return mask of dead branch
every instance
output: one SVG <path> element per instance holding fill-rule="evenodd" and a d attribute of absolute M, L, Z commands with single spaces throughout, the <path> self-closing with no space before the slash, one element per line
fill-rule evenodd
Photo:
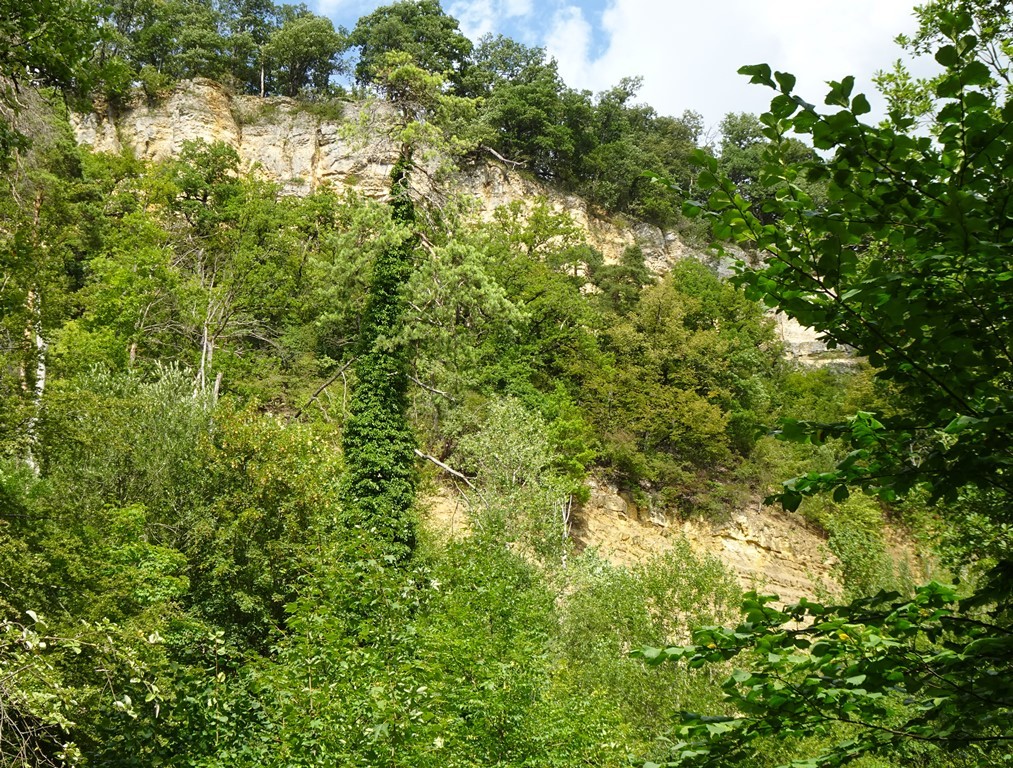
<path fill-rule="evenodd" d="M 446 398 L 452 402 L 456 400 L 448 393 L 425 384 L 415 377 L 409 375 L 409 379 L 414 383 L 421 388 L 434 394 L 436 394 Z"/>
<path fill-rule="evenodd" d="M 297 420 L 305 411 L 319 396 L 326 388 L 344 374 L 345 371 L 354 363 L 356 358 L 353 358 L 347 362 L 330 378 L 322 384 L 318 388 L 305 404 L 291 417 L 290 421 Z"/>
<path fill-rule="evenodd" d="M 468 477 L 459 471 L 454 469 L 433 456 L 427 454 L 416 448 L 414 452 L 418 457 L 427 460 L 431 462 L 446 472 L 460 479 L 466 483 L 468 487 L 475 491 L 481 498 L 481 494 L 478 489 L 471 481 Z"/>
<path fill-rule="evenodd" d="M 526 163 L 523 161 L 517 161 L 506 158 L 492 148 L 486 145 L 480 145 L 479 148 L 484 150 L 490 154 L 496 159 L 513 168 L 523 167 Z"/>

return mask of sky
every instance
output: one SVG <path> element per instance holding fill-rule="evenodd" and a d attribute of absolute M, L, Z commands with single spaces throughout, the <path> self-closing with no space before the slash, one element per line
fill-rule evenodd
<path fill-rule="evenodd" d="M 688 108 L 703 114 L 707 124 L 714 127 L 727 112 L 763 112 L 774 93 L 735 73 L 741 65 L 766 62 L 776 69 L 797 74 L 796 92 L 812 103 L 821 103 L 826 91 L 825 81 L 855 75 L 857 91 L 867 91 L 875 109 L 878 104 L 871 81 L 875 71 L 889 67 L 902 53 L 893 41 L 899 33 L 914 32 L 913 0 L 653 0 L 442 0 L 443 9 L 460 21 L 462 31 L 474 40 L 486 33 L 504 34 L 528 45 L 544 46 L 558 62 L 561 74 L 569 86 L 599 92 L 617 84 L 622 77 L 641 76 L 644 82 L 637 101 L 649 103 L 661 114 L 678 115 Z M 351 29 L 360 16 L 385 3 L 374 0 L 315 0 L 316 11 Z"/>

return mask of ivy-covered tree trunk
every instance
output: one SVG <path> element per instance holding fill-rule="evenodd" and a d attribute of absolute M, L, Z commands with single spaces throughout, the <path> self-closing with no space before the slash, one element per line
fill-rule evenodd
<path fill-rule="evenodd" d="M 393 342 L 404 320 L 404 288 L 412 272 L 415 240 L 412 236 L 383 250 L 375 264 L 370 292 L 358 343 L 356 369 L 357 383 L 351 399 L 350 414 L 343 433 L 343 446 L 346 464 L 345 497 L 349 522 L 373 534 L 399 558 L 407 557 L 415 547 L 416 532 L 411 513 L 416 487 L 414 436 L 406 417 L 409 370 L 408 350 L 404 344 Z M 415 213 L 409 190 L 412 156 L 410 148 L 403 148 L 392 172 L 391 197 L 392 217 L 397 224 L 413 226 Z"/>

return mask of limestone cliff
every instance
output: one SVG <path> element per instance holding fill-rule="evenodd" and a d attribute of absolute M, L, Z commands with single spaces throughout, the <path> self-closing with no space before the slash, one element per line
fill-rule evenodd
<path fill-rule="evenodd" d="M 352 185 L 366 196 L 384 197 L 397 148 L 384 132 L 382 109 L 369 113 L 360 104 L 348 103 L 339 119 L 320 118 L 295 100 L 278 97 L 265 99 L 249 96 L 235 96 L 211 80 L 198 79 L 181 83 L 155 105 L 138 95 L 129 107 L 114 117 L 96 113 L 71 116 L 77 141 L 98 151 L 118 153 L 126 148 L 143 160 L 159 161 L 178 155 L 185 142 L 198 139 L 223 142 L 237 149 L 243 168 L 283 185 L 284 192 L 302 196 L 327 185 L 336 188 Z M 677 235 L 644 223 L 617 223 L 593 214 L 583 199 L 561 192 L 496 163 L 472 164 L 456 174 L 452 182 L 455 190 L 475 197 L 480 215 L 488 217 L 499 206 L 544 197 L 555 211 L 566 211 L 586 234 L 589 243 L 604 254 L 606 261 L 617 261 L 627 246 L 639 243 L 652 270 L 659 273 L 690 251 Z"/>
<path fill-rule="evenodd" d="M 398 150 L 383 131 L 383 114 L 367 113 L 360 104 L 348 103 L 338 119 L 321 118 L 295 100 L 279 97 L 236 96 L 209 79 L 183 81 L 156 103 L 150 103 L 139 92 L 129 106 L 116 115 L 96 113 L 72 115 L 71 122 L 78 142 L 101 152 L 118 153 L 127 149 L 143 160 L 160 161 L 177 155 L 187 140 L 222 141 L 236 149 L 244 168 L 281 185 L 287 194 L 304 195 L 323 187 L 353 187 L 363 194 L 381 199 L 387 192 L 389 174 Z M 455 190 L 475 197 L 480 215 L 488 219 L 497 207 L 517 201 L 527 204 L 544 197 L 556 212 L 566 212 L 585 233 L 588 243 L 600 251 L 608 263 L 617 262 L 629 245 L 640 245 L 649 268 L 656 274 L 664 274 L 678 259 L 695 258 L 710 262 L 712 258 L 689 246 L 676 231 L 664 231 L 650 224 L 596 215 L 582 198 L 564 193 L 493 161 L 473 164 L 458 172 L 452 183 Z M 777 324 L 789 355 L 803 364 L 823 364 L 825 348 L 814 332 L 782 316 Z"/>
<path fill-rule="evenodd" d="M 213 81 L 197 79 L 180 83 L 157 103 L 150 103 L 139 93 L 128 107 L 115 115 L 94 113 L 72 116 L 71 121 L 78 142 L 99 151 L 116 153 L 127 149 L 143 160 L 158 161 L 178 156 L 185 142 L 200 139 L 210 142 L 221 141 L 235 148 L 245 169 L 282 184 L 285 193 L 303 195 L 325 184 L 339 185 L 352 182 L 366 194 L 383 195 L 396 151 L 380 134 L 360 134 L 357 141 L 346 138 L 342 126 L 348 121 L 322 121 L 292 99 L 235 96 Z M 352 120 L 350 105 L 347 117 Z"/>
<path fill-rule="evenodd" d="M 592 549 L 602 558 L 616 565 L 631 567 L 673 550 L 680 539 L 685 539 L 696 553 L 717 558 L 739 581 L 743 588 L 778 594 L 783 603 L 795 602 L 802 597 L 840 598 L 844 591 L 837 580 L 838 559 L 829 550 L 825 537 L 796 516 L 757 503 L 739 512 L 723 523 L 697 519 L 672 522 L 662 513 L 639 510 L 630 498 L 616 489 L 591 479 L 589 501 L 573 511 L 570 531 L 577 551 Z M 450 489 L 442 489 L 423 500 L 427 525 L 447 537 L 468 535 L 470 531 L 468 500 Z"/>
<path fill-rule="evenodd" d="M 589 500 L 574 518 L 572 534 L 578 547 L 594 547 L 609 561 L 628 566 L 673 549 L 676 538 L 685 538 L 696 552 L 716 557 L 737 577 L 744 588 L 778 594 L 784 603 L 818 595 L 838 598 L 843 593 L 834 569 L 840 563 L 829 549 L 822 533 L 807 525 L 800 517 L 757 502 L 731 516 L 725 522 L 710 522 L 698 518 L 672 522 L 662 513 L 641 509 L 614 487 L 591 479 Z"/>
<path fill-rule="evenodd" d="M 826 535 L 798 515 L 764 505 L 757 499 L 717 521 L 696 517 L 683 520 L 673 519 L 662 510 L 638 507 L 630 495 L 599 479 L 589 478 L 589 501 L 573 508 L 569 529 L 576 551 L 593 550 L 600 557 L 618 566 L 633 567 L 676 549 L 682 539 L 698 554 L 716 558 L 736 577 L 743 588 L 779 595 L 781 605 L 795 603 L 801 598 L 839 600 L 845 595 L 841 582 L 843 564 L 830 549 Z M 424 520 L 430 528 L 447 537 L 470 535 L 469 499 L 448 488 L 441 488 L 423 499 Z M 898 574 L 906 573 L 922 581 L 930 579 L 932 566 L 903 531 L 886 524 L 884 531 L 889 555 Z"/>

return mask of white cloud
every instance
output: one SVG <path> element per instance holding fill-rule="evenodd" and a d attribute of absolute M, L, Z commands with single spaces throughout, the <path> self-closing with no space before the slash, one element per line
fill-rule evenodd
<path fill-rule="evenodd" d="M 533 10 L 533 0 L 504 0 L 503 5 L 504 12 L 507 17 L 524 17 L 530 15 Z"/>
<path fill-rule="evenodd" d="M 852 0 L 847 4 L 834 0 L 727 0 L 707 4 L 685 0 L 613 0 L 602 15 L 602 30 L 607 42 L 603 53 L 596 57 L 591 54 L 592 30 L 577 6 L 569 6 L 557 14 L 546 42 L 549 53 L 559 60 L 561 72 L 571 86 L 600 91 L 633 74 L 645 77 L 641 98 L 663 113 L 678 114 L 685 109 L 699 110 L 712 125 L 728 111 L 763 111 L 773 94 L 735 74 L 740 65 L 763 62 L 798 75 L 798 92 L 812 101 L 821 102 L 826 90 L 823 82 L 854 73 L 861 89 L 871 90 L 871 75 L 898 57 L 900 51 L 891 43 L 896 34 L 912 29 L 911 7 L 906 0 Z"/>
<path fill-rule="evenodd" d="M 568 5 L 559 9 L 553 17 L 546 41 L 546 47 L 549 55 L 556 58 L 559 63 L 560 74 L 569 85 L 579 88 L 586 87 L 587 69 L 593 63 L 589 61 L 593 29 L 578 6 Z"/>
<path fill-rule="evenodd" d="M 461 29 L 469 38 L 476 40 L 486 34 L 503 31 L 503 22 L 509 19 L 529 16 L 533 10 L 533 0 L 456 0 L 447 7 L 447 12 L 459 20 Z"/>
<path fill-rule="evenodd" d="M 450 5 L 447 12 L 459 20 L 461 30 L 470 38 L 474 40 L 493 31 L 496 25 L 497 15 L 494 10 L 492 0 L 469 0 L 465 2 L 455 2 Z"/>

